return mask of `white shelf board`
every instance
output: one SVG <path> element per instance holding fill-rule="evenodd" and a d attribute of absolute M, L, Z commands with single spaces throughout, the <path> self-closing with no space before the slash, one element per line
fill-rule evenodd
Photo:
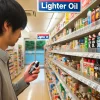
<path fill-rule="evenodd" d="M 53 53 L 66 55 L 75 56 L 82 57 L 93 58 L 100 59 L 100 53 L 96 53 L 88 52 L 62 52 L 54 50 L 50 51 L 50 53 Z"/>

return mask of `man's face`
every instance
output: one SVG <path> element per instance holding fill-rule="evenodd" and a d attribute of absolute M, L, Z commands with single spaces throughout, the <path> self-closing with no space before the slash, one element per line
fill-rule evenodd
<path fill-rule="evenodd" d="M 16 31 L 12 32 L 12 29 L 10 33 L 9 31 L 8 38 L 8 45 L 10 46 L 14 46 L 15 44 L 21 36 L 21 29 L 17 29 Z"/>
<path fill-rule="evenodd" d="M 8 26 L 10 27 L 5 28 L 5 31 L 3 35 L 4 38 L 3 38 L 7 46 L 14 46 L 15 44 L 21 36 L 21 28 L 20 28 L 13 32 L 12 29 L 12 27 Z"/>

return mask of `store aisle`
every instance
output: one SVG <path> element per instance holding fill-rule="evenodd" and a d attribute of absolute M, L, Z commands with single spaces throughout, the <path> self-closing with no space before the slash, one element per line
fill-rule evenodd
<path fill-rule="evenodd" d="M 31 82 L 30 86 L 22 93 L 18 96 L 18 100 L 50 100 L 49 97 L 49 95 L 46 82 L 45 80 L 44 69 L 41 69 L 40 72 L 38 79 L 33 82 Z M 21 78 L 23 74 L 19 75 L 14 81 L 15 83 L 16 81 L 17 80 Z"/>

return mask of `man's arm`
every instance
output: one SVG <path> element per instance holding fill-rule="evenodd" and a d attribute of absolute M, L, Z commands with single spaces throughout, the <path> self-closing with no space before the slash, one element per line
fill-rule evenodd
<path fill-rule="evenodd" d="M 29 83 L 27 83 L 23 80 L 25 79 L 24 78 L 20 79 L 16 84 L 15 82 L 13 85 L 16 95 L 17 96 L 26 89 L 29 85 Z M 0 100 L 1 100 L 1 99 L 0 98 Z"/>
<path fill-rule="evenodd" d="M 32 66 L 33 66 L 34 62 L 29 65 L 24 73 L 24 74 L 23 78 L 13 85 L 15 91 L 17 96 L 24 90 L 29 86 L 29 82 L 31 82 L 35 80 L 36 79 L 37 79 L 39 72 L 40 68 L 39 67 L 34 70 L 30 76 L 29 71 Z"/>

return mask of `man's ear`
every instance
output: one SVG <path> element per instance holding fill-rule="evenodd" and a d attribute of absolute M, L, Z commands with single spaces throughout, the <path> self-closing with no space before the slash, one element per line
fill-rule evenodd
<path fill-rule="evenodd" d="M 9 30 L 9 26 L 7 21 L 5 21 L 3 27 L 3 32 L 8 32 Z"/>

